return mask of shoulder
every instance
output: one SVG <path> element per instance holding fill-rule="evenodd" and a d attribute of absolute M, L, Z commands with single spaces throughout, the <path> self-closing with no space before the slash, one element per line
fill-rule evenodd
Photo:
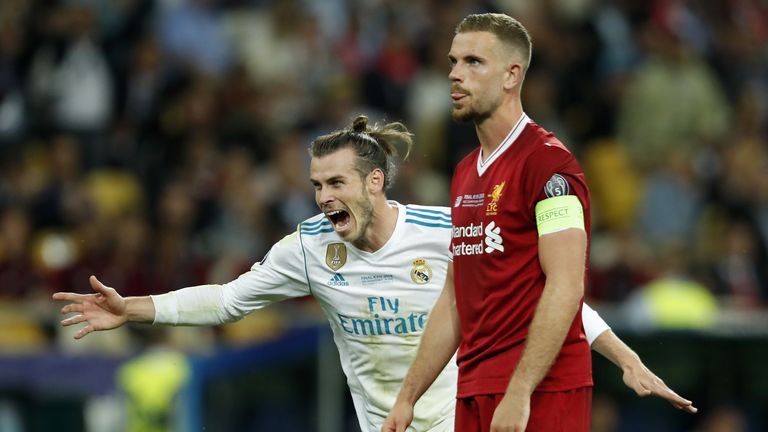
<path fill-rule="evenodd" d="M 526 146 L 528 150 L 525 160 L 525 165 L 528 172 L 542 170 L 547 171 L 556 170 L 575 162 L 575 157 L 571 152 L 555 135 L 533 122 L 532 121 L 526 134 Z"/>
<path fill-rule="evenodd" d="M 303 221 L 298 225 L 297 230 L 302 236 L 316 236 L 322 234 L 333 232 L 333 228 L 324 214 L 320 213 Z"/>
<path fill-rule="evenodd" d="M 552 157 L 573 157 L 569 149 L 551 132 L 545 129 L 536 123 L 532 121 L 530 121 L 524 135 L 531 153 L 530 156 L 543 158 Z"/>
<path fill-rule="evenodd" d="M 442 206 L 428 206 L 409 204 L 405 206 L 405 225 L 414 225 L 422 227 L 437 229 L 451 229 L 451 213 L 450 208 Z"/>

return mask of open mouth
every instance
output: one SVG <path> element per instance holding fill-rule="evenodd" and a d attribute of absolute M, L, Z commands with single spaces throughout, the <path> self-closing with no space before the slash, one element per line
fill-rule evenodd
<path fill-rule="evenodd" d="M 350 222 L 350 216 L 348 212 L 344 210 L 334 210 L 326 213 L 327 216 L 331 222 L 335 230 L 338 231 L 342 230 L 348 226 Z"/>

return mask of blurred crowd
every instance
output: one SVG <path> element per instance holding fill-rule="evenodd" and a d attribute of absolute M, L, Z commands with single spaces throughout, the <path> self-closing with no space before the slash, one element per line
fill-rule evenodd
<path fill-rule="evenodd" d="M 558 136 L 582 161 L 592 191 L 593 235 L 587 296 L 615 328 L 721 329 L 728 326 L 768 333 L 768 43 L 768 3 L 764 0 L 321 0 L 1 0 L 0 5 L 0 353 L 45 351 L 52 346 L 72 350 L 125 353 L 137 338 L 147 343 L 165 338 L 131 329 L 69 345 L 71 333 L 61 330 L 50 294 L 58 290 L 90 292 L 86 277 L 94 274 L 124 295 L 147 295 L 191 285 L 229 281 L 261 259 L 271 245 L 317 211 L 308 177 L 308 144 L 318 135 L 345 126 L 360 112 L 379 122 L 402 121 L 416 134 L 414 148 L 389 196 L 405 203 L 447 205 L 450 176 L 456 163 L 477 145 L 472 127 L 451 122 L 447 54 L 456 23 L 469 12 L 502 11 L 519 18 L 532 33 L 535 55 L 524 86 L 523 104 L 528 115 Z M 174 334 L 189 349 L 271 335 L 312 308 L 291 303 L 264 311 L 248 323 Z M 701 429 L 712 432 L 741 430 L 742 417 L 715 410 Z M 596 397 L 595 430 L 614 430 L 608 425 Z"/>
<path fill-rule="evenodd" d="M 87 277 L 92 273 L 124 295 L 147 295 L 196 284 L 229 281 L 260 259 L 272 244 L 317 211 L 309 181 L 307 146 L 315 136 L 349 124 L 356 114 L 364 113 L 377 121 L 403 121 L 416 133 L 415 149 L 403 167 L 390 197 L 405 202 L 447 205 L 451 168 L 476 145 L 471 126 L 451 122 L 447 54 L 455 24 L 468 12 L 503 11 L 520 19 L 532 33 L 535 56 L 524 87 L 523 106 L 534 120 L 556 133 L 583 163 L 592 191 L 594 218 L 588 298 L 592 303 L 618 306 L 629 324 L 692 327 L 711 326 L 722 310 L 748 314 L 765 307 L 768 296 L 768 5 L 762 0 L 583 0 L 577 1 L 471 0 L 3 0 L 0 4 L 0 299 L 5 308 L 18 312 L 17 304 L 48 304 L 51 291 L 89 292 Z M 48 318 L 51 311 L 33 306 L 21 314 Z"/>

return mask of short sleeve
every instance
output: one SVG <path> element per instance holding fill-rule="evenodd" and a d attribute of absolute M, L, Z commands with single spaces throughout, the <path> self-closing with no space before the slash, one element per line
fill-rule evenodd
<path fill-rule="evenodd" d="M 591 345 L 604 331 L 610 330 L 610 326 L 600 317 L 598 313 L 585 303 L 583 303 L 582 312 L 582 320 L 584 329 L 588 342 Z"/>

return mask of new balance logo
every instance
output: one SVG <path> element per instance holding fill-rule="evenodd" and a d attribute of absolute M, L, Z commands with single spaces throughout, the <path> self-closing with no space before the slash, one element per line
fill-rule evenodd
<path fill-rule="evenodd" d="M 333 277 L 328 281 L 328 285 L 331 286 L 349 286 L 349 284 L 341 274 L 337 273 L 335 273 Z"/>
<path fill-rule="evenodd" d="M 495 225 L 495 221 L 491 221 L 486 227 L 484 231 L 486 236 L 484 241 L 486 246 L 485 251 L 486 253 L 490 253 L 494 251 L 504 252 L 503 239 L 500 234 L 501 231 L 500 228 Z"/>

